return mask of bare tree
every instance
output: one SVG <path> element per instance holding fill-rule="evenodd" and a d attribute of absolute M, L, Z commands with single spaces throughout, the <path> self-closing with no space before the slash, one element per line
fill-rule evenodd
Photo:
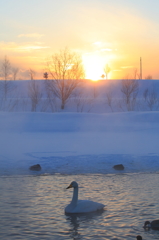
<path fill-rule="evenodd" d="M 3 60 L 1 68 L 2 76 L 3 78 L 4 76 L 4 80 L 0 81 L 0 87 L 1 99 L 2 99 L 6 100 L 8 92 L 11 92 L 15 87 L 15 85 L 11 82 L 13 81 L 8 80 L 9 78 L 9 76 L 11 72 L 11 65 L 9 59 L 8 60 L 7 56 L 5 56 L 4 61 Z"/>
<path fill-rule="evenodd" d="M 127 78 L 127 79 L 122 80 L 121 93 L 122 91 L 124 101 L 127 107 L 128 112 L 129 111 L 132 111 L 134 108 L 136 101 L 136 99 L 138 92 L 139 85 L 138 80 L 131 79 Z"/>
<path fill-rule="evenodd" d="M 52 80 L 46 80 L 46 85 L 47 91 L 51 91 L 55 96 L 61 100 L 61 109 L 64 109 L 66 103 L 74 91 L 80 84 L 85 75 L 81 57 L 76 53 L 75 52 L 71 52 L 69 49 L 65 48 L 64 50 L 59 51 L 59 53 L 56 53 L 52 55 L 51 59 L 47 63 L 47 68 L 49 72 L 52 77 Z"/>
<path fill-rule="evenodd" d="M 110 108 L 113 113 L 113 106 L 112 108 L 113 98 L 113 93 L 111 88 L 109 88 L 111 87 L 107 88 L 106 93 L 106 103 Z"/>
<path fill-rule="evenodd" d="M 147 88 L 146 88 L 143 93 L 144 100 L 147 101 L 148 93 L 149 93 L 149 89 Z"/>
<path fill-rule="evenodd" d="M 76 105 L 77 111 L 78 112 L 83 112 L 84 107 L 86 103 L 86 99 L 84 93 L 84 89 L 82 88 L 78 88 L 77 91 L 74 92 L 73 96 L 73 100 Z"/>
<path fill-rule="evenodd" d="M 4 60 L 3 60 L 1 69 L 2 75 L 2 77 L 5 79 L 3 80 L 8 80 L 9 76 L 11 72 L 11 65 L 9 59 L 8 60 L 7 56 L 5 56 Z"/>
<path fill-rule="evenodd" d="M 134 68 L 133 71 L 133 77 L 131 78 L 136 79 L 140 79 L 140 75 L 137 68 Z"/>
<path fill-rule="evenodd" d="M 106 64 L 104 68 L 104 71 L 106 79 L 108 79 L 108 75 L 111 70 L 108 64 Z M 102 74 L 102 76 L 103 76 L 103 75 Z"/>
<path fill-rule="evenodd" d="M 35 110 L 36 112 L 37 106 L 42 97 L 42 94 L 38 83 L 37 80 L 31 80 L 30 82 L 29 80 L 28 90 L 28 94 L 31 100 L 32 107 L 31 110 L 32 111 L 34 112 Z"/>
<path fill-rule="evenodd" d="M 56 100 L 57 100 L 56 97 L 53 92 L 48 89 L 48 82 L 47 81 L 49 80 L 45 81 L 45 86 L 46 90 L 47 98 L 48 107 L 50 107 L 52 112 L 58 112 L 59 108 L 58 109 L 58 104 Z"/>
<path fill-rule="evenodd" d="M 33 69 L 29 68 L 31 69 L 28 70 L 29 74 L 31 80 L 34 80 L 36 73 Z"/>
<path fill-rule="evenodd" d="M 158 97 L 157 93 L 154 88 L 150 90 L 150 89 L 147 88 L 143 93 L 143 95 L 144 99 L 147 104 L 148 108 L 152 111 L 155 106 L 158 102 Z"/>
<path fill-rule="evenodd" d="M 74 92 L 73 97 L 73 102 L 75 103 L 77 110 L 77 112 L 84 112 L 82 111 L 90 112 L 93 106 L 94 102 L 94 98 L 91 98 L 87 96 L 89 95 L 85 92 L 84 91 L 84 84 L 83 86 L 79 88 Z"/>
<path fill-rule="evenodd" d="M 153 80 L 152 75 L 150 75 L 150 74 L 146 76 L 145 79 L 148 80 L 152 80 L 152 78 Z"/>
<path fill-rule="evenodd" d="M 8 80 L 4 80 L 0 81 L 0 90 L 1 96 L 5 101 L 7 98 L 8 93 L 12 91 L 14 88 L 15 90 L 15 86 L 12 81 Z"/>
<path fill-rule="evenodd" d="M 97 88 L 98 81 L 92 81 L 93 89 L 93 97 L 94 99 L 98 97 L 98 93 Z"/>
<path fill-rule="evenodd" d="M 18 72 L 19 72 L 19 68 L 12 68 L 12 72 L 13 80 L 16 80 Z"/>

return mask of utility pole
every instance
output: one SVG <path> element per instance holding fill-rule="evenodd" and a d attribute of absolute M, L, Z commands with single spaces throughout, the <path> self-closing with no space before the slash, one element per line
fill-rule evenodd
<path fill-rule="evenodd" d="M 142 79 L 142 58 L 140 56 L 140 79 Z"/>

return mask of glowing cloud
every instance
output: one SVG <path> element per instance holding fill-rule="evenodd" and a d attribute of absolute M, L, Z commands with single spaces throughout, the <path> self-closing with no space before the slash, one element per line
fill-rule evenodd
<path fill-rule="evenodd" d="M 7 51 L 11 51 L 16 52 L 16 51 L 20 52 L 18 51 L 23 52 L 24 50 L 24 52 L 33 50 L 37 50 L 51 48 L 48 46 L 42 46 L 42 43 L 26 43 L 19 45 L 14 42 L 7 42 L 9 43 L 0 42 L 0 46 L 1 50 Z"/>
<path fill-rule="evenodd" d="M 95 45 L 99 46 L 103 43 L 99 41 L 98 42 L 94 42 L 93 45 Z"/>
<path fill-rule="evenodd" d="M 125 69 L 134 68 L 134 66 L 123 66 L 120 68 Z"/>
<path fill-rule="evenodd" d="M 42 34 L 34 33 L 31 34 L 19 34 L 18 36 L 19 38 L 23 37 L 32 38 L 40 38 L 45 35 Z"/>
<path fill-rule="evenodd" d="M 27 46 L 19 46 L 14 50 L 21 51 L 26 51 L 37 50 L 49 48 L 51 47 L 47 46 L 39 46 L 33 45 L 29 45 Z"/>
<path fill-rule="evenodd" d="M 102 52 L 107 51 L 112 51 L 112 49 L 108 48 L 104 49 L 99 50 Z"/>

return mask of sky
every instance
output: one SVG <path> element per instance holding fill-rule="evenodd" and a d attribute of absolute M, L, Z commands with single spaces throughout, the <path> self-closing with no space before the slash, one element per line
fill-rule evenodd
<path fill-rule="evenodd" d="M 149 74 L 154 79 L 159 79 L 159 13 L 158 15 L 159 4 L 159 0 L 75 0 L 61 0 L 57 1 L 53 0 L 0 0 L 0 59 L 2 63 L 5 56 L 10 60 L 12 67 L 19 67 L 19 79 L 28 78 L 27 71 L 30 68 L 37 72 L 36 78 L 42 78 L 45 70 L 47 59 L 53 54 L 66 47 L 80 54 L 82 57 L 86 74 L 86 78 L 94 79 L 99 79 L 103 73 L 103 68 L 107 63 L 111 70 L 107 77 L 114 79 L 129 77 L 134 77 L 136 69 L 140 74 L 140 56 L 142 59 L 142 75 L 145 79 Z"/>

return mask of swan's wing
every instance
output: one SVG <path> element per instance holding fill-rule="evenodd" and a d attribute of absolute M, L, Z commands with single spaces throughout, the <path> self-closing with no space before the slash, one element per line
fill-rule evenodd
<path fill-rule="evenodd" d="M 92 212 L 100 210 L 104 208 L 106 206 L 104 205 L 103 204 L 88 200 L 78 200 L 77 205 L 74 209 L 73 212 L 76 213 L 81 213 Z"/>

